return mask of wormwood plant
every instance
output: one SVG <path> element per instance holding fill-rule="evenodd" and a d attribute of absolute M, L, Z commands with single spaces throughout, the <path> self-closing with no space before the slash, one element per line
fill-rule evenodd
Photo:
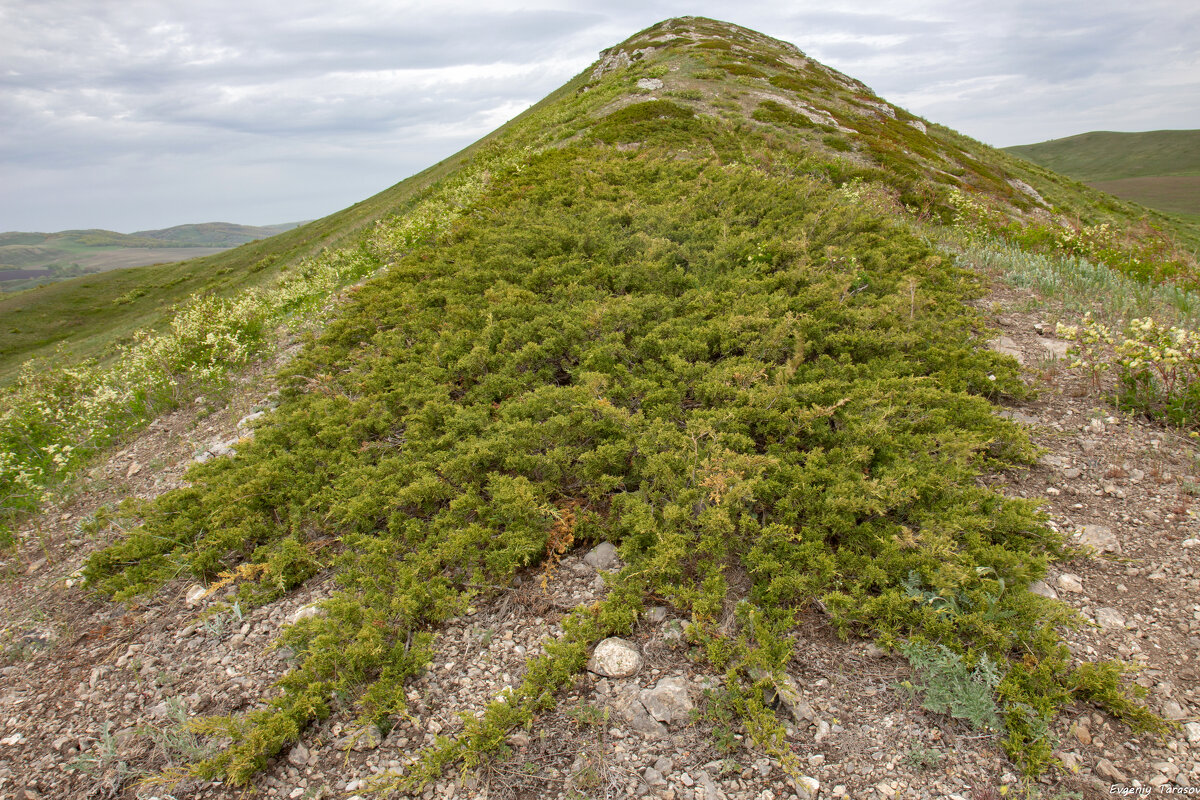
<path fill-rule="evenodd" d="M 914 633 L 997 664 L 997 701 L 1013 756 L 1038 769 L 1050 755 L 1035 727 L 1076 695 L 1068 654 L 1056 639 L 1057 607 L 1026 590 L 1061 544 L 1028 504 L 977 486 L 979 470 L 1034 457 L 1019 427 L 993 415 L 987 397 L 1023 389 L 1011 363 L 972 345 L 980 321 L 963 301 L 979 290 L 973 279 L 882 216 L 852 204 L 784 154 L 760 160 L 760 141 L 663 104 L 612 119 L 596 135 L 498 171 L 439 240 L 393 245 L 386 224 L 372 239 L 378 258 L 393 266 L 354 295 L 337 319 L 288 367 L 280 408 L 237 457 L 193 467 L 190 486 L 141 506 L 142 527 L 87 562 L 88 585 L 115 598 L 133 598 L 180 573 L 247 575 L 241 597 L 259 603 L 295 586 L 320 566 L 332 565 L 340 587 L 321 615 L 298 622 L 281 637 L 297 658 L 275 696 L 245 716 L 206 719 L 200 730 L 231 742 L 226 751 L 192 765 L 193 775 L 244 783 L 313 722 L 341 709 L 386 725 L 406 714 L 408 681 L 427 666 L 437 627 L 528 566 L 554 558 L 565 543 L 618 542 L 625 564 L 605 601 L 573 610 L 515 689 L 409 763 L 406 785 L 423 785 L 457 762 L 470 766 L 502 746 L 508 731 L 555 704 L 555 692 L 572 682 L 598 638 L 629 630 L 649 595 L 690 614 L 689 639 L 726 678 L 730 701 L 750 739 L 790 764 L 782 728 L 762 701 L 762 683 L 788 663 L 799 610 L 819 600 L 841 632 L 870 634 L 889 646 Z M 1115 674 L 1104 674 L 1109 699 L 1122 697 Z M 607 141 L 642 143 L 637 152 L 618 153 Z M 925 593 L 955 600 L 951 608 L 923 601 Z"/>

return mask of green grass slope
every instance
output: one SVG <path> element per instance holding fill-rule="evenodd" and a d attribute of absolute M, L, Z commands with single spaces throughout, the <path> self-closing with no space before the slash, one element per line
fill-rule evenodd
<path fill-rule="evenodd" d="M 1200 130 L 1162 130 L 1136 133 L 1097 131 L 1033 144 L 1009 147 L 1004 150 L 1079 180 L 1088 182 L 1159 176 L 1200 176 Z"/>
<path fill-rule="evenodd" d="M 1200 222 L 1200 130 L 1164 130 L 1138 133 L 1094 132 L 1033 144 L 1004 148 L 1008 152 L 1117 196 L 1160 211 L 1182 215 L 1193 223 Z"/>
<path fill-rule="evenodd" d="M 618 544 L 625 564 L 604 601 L 573 609 L 559 638 L 527 663 L 521 684 L 455 733 L 405 757 L 402 784 L 427 785 L 460 762 L 474 766 L 571 686 L 596 640 L 629 631 L 647 602 L 668 602 L 689 619 L 691 654 L 725 674 L 724 690 L 750 740 L 792 769 L 798 763 L 762 693 L 787 666 L 803 611 L 821 607 L 842 631 L 930 650 L 940 643 L 995 679 L 988 699 L 1011 757 L 1032 772 L 1052 763 L 1048 721 L 1075 701 L 1098 702 L 1140 728 L 1159 723 L 1120 691 L 1118 664 L 1075 664 L 1055 631 L 1067 620 L 1062 607 L 1027 591 L 1062 545 L 1031 504 L 984 488 L 982 472 L 1035 457 L 1019 427 L 994 415 L 989 400 L 1024 391 L 1015 363 L 979 346 L 978 280 L 931 247 L 924 233 L 973 219 L 1032 247 L 1067 246 L 1049 238 L 1067 214 L 1092 226 L 1072 239 L 1140 274 L 1121 246 L 1160 240 L 1142 228 L 1110 241 L 1104 222 L 1137 228 L 1139 211 L 905 112 L 783 42 L 727 23 L 691 17 L 665 21 L 604 52 L 598 63 L 464 157 L 428 175 L 428 204 L 405 209 L 393 193 L 318 223 L 373 275 L 287 369 L 281 406 L 237 455 L 193 468 L 189 487 L 124 511 L 142 524 L 88 562 L 86 585 L 115 599 L 132 599 L 181 574 L 224 581 L 229 602 L 267 603 L 330 567 L 340 587 L 323 610 L 285 633 L 295 667 L 255 712 L 202 721 L 197 728 L 229 746 L 190 768 L 192 776 L 244 783 L 315 721 L 337 712 L 387 727 L 404 712 L 437 628 L 534 564 L 550 569 L 566 546 L 608 539 Z M 309 225 L 291 233 L 300 248 L 314 242 Z M 1140 279 L 1164 279 L 1168 271 L 1152 266 Z"/>

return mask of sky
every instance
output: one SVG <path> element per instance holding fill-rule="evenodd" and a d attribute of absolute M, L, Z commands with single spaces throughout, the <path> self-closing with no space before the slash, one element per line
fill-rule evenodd
<path fill-rule="evenodd" d="M 823 0 L 717 2 L 532 0 L 526 2 L 358 0 L 0 0 L 0 231 L 103 228 L 125 232 L 210 220 L 262 225 L 318 218 L 361 200 L 440 160 L 496 128 L 586 68 L 603 49 L 664 18 L 689 14 L 724 19 L 791 42 L 810 56 L 870 85 L 879 95 L 912 112 L 995 146 L 1029 143 L 1095 130 L 1200 129 L 1200 5 L 1192 0 L 897 0 L 836 4 Z"/>

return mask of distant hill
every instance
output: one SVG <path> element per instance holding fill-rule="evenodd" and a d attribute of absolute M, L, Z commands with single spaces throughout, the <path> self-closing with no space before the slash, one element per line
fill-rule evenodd
<path fill-rule="evenodd" d="M 136 231 L 131 236 L 149 239 L 159 242 L 167 242 L 180 246 L 199 246 L 208 247 L 233 246 L 269 237 L 292 229 L 303 223 L 290 223 L 267 226 L 251 226 L 220 222 L 197 224 L 186 224 L 159 230 Z"/>
<path fill-rule="evenodd" d="M 0 232 L 0 290 L 12 291 L 63 278 L 127 267 L 171 262 L 213 254 L 249 242 L 264 239 L 294 228 L 303 223 L 289 223 L 267 226 L 251 226 L 219 222 L 181 225 L 159 230 L 146 230 L 127 234 L 101 229 L 68 230 L 52 233 L 30 232 Z"/>
<path fill-rule="evenodd" d="M 1039 143 L 1003 148 L 1011 153 L 1122 198 L 1165 212 L 1200 217 L 1200 130 L 1162 130 L 1136 133 L 1097 131 Z"/>

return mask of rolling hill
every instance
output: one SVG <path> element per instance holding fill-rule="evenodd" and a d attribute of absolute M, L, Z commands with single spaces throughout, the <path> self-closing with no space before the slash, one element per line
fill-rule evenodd
<path fill-rule="evenodd" d="M 1091 132 L 1035 144 L 1007 147 L 1006 151 L 1117 196 L 1160 211 L 1186 216 L 1191 222 L 1200 222 L 1200 130 L 1163 130 L 1139 133 Z"/>
<path fill-rule="evenodd" d="M 941 792 L 967 791 L 958 774 L 992 775 L 1007 787 L 1069 761 L 1061 737 L 1093 724 L 1111 770 L 1129 752 L 1168 759 L 1152 738 L 1174 730 L 1137 698 L 1118 652 L 1081 644 L 1077 612 L 1051 597 L 1051 563 L 1080 558 L 1024 475 L 1051 463 L 995 404 L 1031 400 L 1030 374 L 991 337 L 978 263 L 1020 263 L 1042 279 L 1070 271 L 1137 298 L 1195 302 L 1196 262 L 1171 235 L 1143 224 L 1143 210 L 907 112 L 797 47 L 724 21 L 666 19 L 601 53 L 599 61 L 477 145 L 345 211 L 206 259 L 82 277 L 0 301 L 0 356 L 15 374 L 0 421 L 1 506 L 14 540 L 36 554 L 40 526 L 22 527 L 71 476 L 131 481 L 152 466 L 127 443 L 155 419 L 164 438 L 216 433 L 208 405 L 238 386 L 261 412 L 228 420 L 234 433 L 174 480 L 147 484 L 78 523 L 58 506 L 50 516 L 72 554 L 46 593 L 75 599 L 62 729 L 125 726 L 106 761 L 99 745 L 88 763 L 102 776 L 136 760 L 183 796 L 229 797 L 230 785 L 292 795 L 377 789 L 412 796 L 550 796 L 677 791 L 666 774 L 704 795 L 816 797 L 818 780 L 807 774 L 834 758 L 857 795 L 897 793 L 895 740 L 941 744 L 952 761 L 933 773 Z M 1164 460 L 1152 474 L 1121 461 L 1121 449 L 1094 438 L 1078 458 L 1104 482 L 1064 492 L 1073 521 L 1094 504 L 1125 499 L 1125 479 L 1147 493 L 1186 468 Z M 803 656 L 856 664 L 852 701 L 873 706 L 887 721 L 844 729 Z M 1055 442 L 1093 438 L 1122 427 L 1118 419 L 1067 408 Z M 900 680 L 946 726 L 898 722 Z M 1188 518 L 1186 502 L 1151 512 L 1120 505 L 1112 525 Z M 52 762 L 63 745 L 9 734 L 17 756 Z M 1088 574 L 1089 592 L 1162 569 Z M 46 768 L 62 797 L 85 790 L 85 777 Z M 13 703 L 58 702 L 42 684 L 15 693 Z M 1082 578 L 1058 564 L 1061 591 L 1083 593 Z M 119 470 L 84 472 L 121 445 Z M 891 652 L 906 671 L 886 672 L 873 661 Z M 272 379 L 255 370 L 290 347 Z M 1080 291 L 1099 312 L 1111 299 L 1090 287 Z M 343 779 L 351 758 L 367 778 Z M 1045 365 L 1050 380 L 1062 380 L 1057 362 Z"/>
<path fill-rule="evenodd" d="M 299 223 L 259 227 L 220 223 L 203 223 L 125 234 L 99 229 L 61 231 L 56 233 L 0 232 L 0 291 L 17 291 L 65 278 L 123 268 L 172 262 L 214 254 L 244 243 L 269 237 L 296 227 Z"/>

